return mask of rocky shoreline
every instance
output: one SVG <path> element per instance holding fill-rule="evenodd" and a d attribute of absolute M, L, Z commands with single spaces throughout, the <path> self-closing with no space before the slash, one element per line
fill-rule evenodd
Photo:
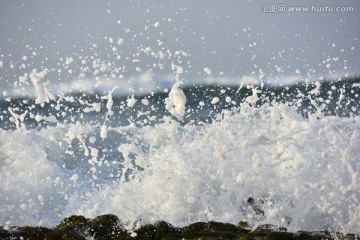
<path fill-rule="evenodd" d="M 139 240 L 158 239 L 164 240 L 187 239 L 191 240 L 200 239 L 204 239 L 215 240 L 219 239 L 250 240 L 346 240 L 360 240 L 360 236 L 352 234 L 344 235 L 340 233 L 321 232 L 303 232 L 289 233 L 285 228 L 281 228 L 271 225 L 264 225 L 260 226 L 254 230 L 250 230 L 245 222 L 240 222 L 237 226 L 229 223 L 213 222 L 199 222 L 191 224 L 182 228 L 175 227 L 165 221 L 160 221 L 152 225 L 150 224 L 141 226 L 130 231 L 125 229 L 118 218 L 114 215 L 109 214 L 96 217 L 95 219 L 88 219 L 82 216 L 71 216 L 63 220 L 55 228 L 51 229 L 43 227 L 0 227 L 0 239 L 4 240 L 11 239 L 29 239 L 33 240 L 41 239 L 54 240 L 58 239 L 67 240 L 83 240 L 87 239 L 102 240 L 126 240 L 124 239 Z"/>

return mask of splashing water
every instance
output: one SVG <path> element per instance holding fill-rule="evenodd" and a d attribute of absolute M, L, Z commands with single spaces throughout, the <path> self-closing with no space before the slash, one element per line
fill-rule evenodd
<path fill-rule="evenodd" d="M 179 88 L 180 83 L 176 82 L 171 89 L 170 94 L 169 92 L 169 97 L 165 99 L 165 106 L 166 110 L 167 110 L 178 119 L 181 121 L 185 113 L 185 111 L 186 97 L 181 88 Z"/>
<path fill-rule="evenodd" d="M 255 226 L 262 223 L 269 223 L 287 227 L 292 230 L 317 230 L 322 229 L 355 232 L 359 229 L 360 216 L 359 199 L 359 164 L 360 122 L 357 116 L 345 118 L 337 116 L 324 116 L 317 112 L 305 118 L 299 113 L 297 107 L 275 102 L 257 107 L 251 106 L 248 100 L 261 92 L 251 88 L 248 95 L 239 106 L 215 114 L 211 123 L 182 124 L 165 115 L 159 123 L 142 125 L 136 122 L 111 127 L 87 121 L 72 123 L 59 123 L 46 127 L 9 130 L 0 130 L 1 178 L 3 182 L 0 188 L 3 197 L 0 201 L 1 223 L 8 224 L 54 225 L 69 214 L 80 214 L 91 217 L 111 212 L 130 224 L 135 221 L 154 222 L 161 219 L 180 226 L 193 222 L 214 220 L 235 223 L 244 219 Z M 112 90 L 104 100 L 105 107 L 102 113 L 106 122 L 120 100 L 111 98 Z M 169 110 L 177 118 L 179 103 L 181 108 L 185 106 L 184 93 L 176 84 L 169 93 L 169 99 L 175 91 L 181 91 L 180 100 L 171 100 L 176 107 Z M 209 97 L 208 107 L 214 109 Z"/>
<path fill-rule="evenodd" d="M 256 64 L 248 66 L 250 73 L 238 78 L 218 70 L 211 61 L 198 67 L 194 62 L 202 60 L 190 51 L 185 44 L 167 38 L 162 27 L 179 30 L 171 18 L 151 21 L 139 32 L 124 26 L 122 36 L 105 36 L 106 45 L 94 41 L 89 48 L 63 57 L 56 64 L 46 58 L 50 53 L 28 46 L 33 53 L 19 62 L 11 60 L 11 54 L 5 55 L 0 51 L 0 85 L 3 89 L 0 103 L 0 226 L 37 225 L 54 226 L 65 217 L 76 214 L 92 217 L 103 214 L 116 214 L 130 229 L 135 221 L 144 224 L 164 220 L 176 226 L 183 226 L 198 221 L 220 221 L 234 223 L 244 220 L 254 227 L 265 223 L 285 227 L 291 231 L 324 230 L 360 233 L 360 117 L 360 77 L 332 71 L 332 66 L 341 66 L 345 70 L 356 69 L 343 55 L 328 57 L 320 63 L 329 71 L 317 76 L 312 68 L 302 76 L 284 75 L 286 67 L 274 62 L 265 64 L 263 70 Z M 243 34 L 249 42 L 251 65 L 257 61 L 255 48 L 262 57 L 262 41 L 254 42 L 252 36 L 261 37 L 265 35 L 244 27 Z M 139 39 L 148 34 L 147 40 L 138 44 Z M 205 47 L 208 38 L 200 36 Z M 353 48 L 343 54 L 357 53 Z M 279 52 L 281 60 L 288 53 Z M 276 69 L 276 75 L 265 69 Z M 329 44 L 325 38 L 318 43 Z M 278 59 L 272 56 L 267 59 Z"/>

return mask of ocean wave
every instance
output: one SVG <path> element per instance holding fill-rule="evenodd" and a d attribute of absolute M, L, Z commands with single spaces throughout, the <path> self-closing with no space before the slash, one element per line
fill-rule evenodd
<path fill-rule="evenodd" d="M 97 114 L 103 116 L 98 120 L 61 121 L 33 128 L 26 127 L 26 121 L 16 129 L 0 130 L 0 176 L 3 181 L 0 188 L 3 197 L 0 201 L 1 225 L 54 225 L 69 214 L 81 214 L 87 217 L 94 217 L 101 214 L 112 213 L 131 224 L 136 221 L 153 223 L 161 219 L 181 227 L 193 222 L 214 220 L 235 223 L 243 219 L 256 226 L 265 222 L 286 227 L 291 230 L 326 230 L 358 233 L 360 219 L 359 198 L 359 164 L 360 122 L 356 111 L 346 117 L 334 114 L 324 114 L 324 101 L 318 98 L 313 104 L 317 107 L 312 114 L 302 115 L 297 104 L 290 101 L 279 101 L 261 102 L 261 98 L 252 103 L 251 88 L 246 94 L 231 104 L 226 94 L 220 96 L 218 109 L 215 104 L 207 103 L 213 100 L 211 94 L 204 102 L 214 111 L 210 121 L 198 122 L 200 110 L 186 123 L 173 118 L 164 111 L 148 118 L 160 118 L 151 124 L 142 124 L 125 116 L 129 121 L 112 125 L 104 123 L 104 115 L 111 122 L 111 112 L 116 110 L 116 100 L 113 105 L 106 103 Z M 191 115 L 191 110 L 197 109 L 195 105 L 188 105 L 186 114 Z M 190 103 L 192 98 L 190 92 L 184 90 Z M 318 88 L 314 87 L 308 90 L 315 95 Z M 165 108 L 162 101 L 158 107 Z M 82 113 L 72 113 L 73 117 Z M 357 89 L 353 94 L 356 100 Z M 335 101 L 339 101 L 340 94 Z"/>

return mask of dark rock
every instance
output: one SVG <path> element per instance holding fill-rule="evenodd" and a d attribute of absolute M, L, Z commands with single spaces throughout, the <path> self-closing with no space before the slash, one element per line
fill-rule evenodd
<path fill-rule="evenodd" d="M 251 236 L 244 235 L 246 236 L 242 236 L 238 239 L 241 240 L 257 240 L 259 239 Z"/>
<path fill-rule="evenodd" d="M 264 224 L 259 226 L 254 230 L 247 235 L 253 236 L 264 237 L 268 235 L 270 233 L 274 231 L 275 226 L 270 224 Z"/>
<path fill-rule="evenodd" d="M 182 229 L 174 227 L 170 224 L 164 221 L 159 221 L 153 225 L 149 224 L 145 225 L 141 227 L 135 231 L 136 235 L 136 237 L 130 239 L 137 239 L 135 240 L 142 239 L 163 239 L 161 240 L 169 239 L 167 240 L 174 239 L 182 239 L 183 237 Z"/>
<path fill-rule="evenodd" d="M 79 232 L 83 232 L 88 226 L 88 221 L 90 220 L 82 216 L 73 215 L 62 220 L 56 228 L 59 229 L 68 229 L 75 230 Z"/>
<path fill-rule="evenodd" d="M 285 232 L 270 232 L 265 239 L 268 240 L 294 240 L 294 234 Z"/>
<path fill-rule="evenodd" d="M 90 238 L 96 240 L 178 240 L 182 239 L 197 240 L 203 239 L 210 240 L 224 239 L 245 240 L 320 240 L 324 239 L 331 240 L 360 240 L 359 236 L 351 234 L 345 235 L 339 233 L 319 232 L 306 232 L 288 233 L 287 229 L 277 227 L 273 225 L 261 225 L 251 232 L 250 227 L 246 222 L 241 222 L 236 226 L 232 224 L 216 222 L 198 222 L 182 228 L 175 227 L 165 221 L 160 221 L 154 224 L 149 224 L 142 226 L 138 229 L 129 232 L 125 230 L 120 221 L 115 215 L 108 214 L 96 217 L 95 219 L 90 220 L 82 216 L 71 216 L 62 220 L 56 228 L 50 229 L 43 227 L 11 227 L 8 231 L 0 227 L 0 240 L 15 239 L 28 239 L 35 240 L 39 239 L 55 240 L 59 239 L 64 240 L 84 240 Z"/>
<path fill-rule="evenodd" d="M 129 236 L 129 239 L 139 240 L 146 239 L 155 239 L 156 233 L 156 229 L 154 225 L 148 224 L 143 226 L 142 226 L 138 229 L 135 231 L 136 235 L 135 237 L 131 238 Z"/>
<path fill-rule="evenodd" d="M 251 231 L 248 231 L 248 233 L 245 232 L 246 235 L 239 239 L 245 240 L 260 239 L 268 240 L 266 239 L 277 239 L 282 240 L 293 239 L 293 234 L 287 234 L 286 232 L 286 228 L 279 228 L 273 225 L 269 224 L 259 225 L 255 230 Z"/>
<path fill-rule="evenodd" d="M 70 232 L 65 230 L 55 229 L 50 229 L 43 227 L 19 227 L 17 228 L 11 228 L 11 232 L 10 230 L 11 235 L 9 239 L 28 239 L 35 240 L 39 239 L 56 240 L 60 239 L 65 240 L 85 240 L 85 237 L 78 234 L 74 232 Z"/>
<path fill-rule="evenodd" d="M 166 222 L 162 221 L 155 223 L 156 231 L 156 239 L 179 239 L 183 238 L 183 232 L 181 228 L 177 228 Z"/>
<path fill-rule="evenodd" d="M 238 223 L 238 227 L 244 228 L 248 229 L 251 228 L 251 227 L 247 221 L 241 221 Z"/>
<path fill-rule="evenodd" d="M 79 234 L 83 236 L 87 236 L 92 237 L 97 240 L 120 239 L 125 239 L 128 233 L 120 226 L 120 222 L 118 218 L 114 215 L 109 214 L 107 215 L 103 215 L 99 216 L 92 220 L 87 219 L 82 216 L 71 216 L 62 220 L 56 229 L 61 229 L 65 230 Z"/>
<path fill-rule="evenodd" d="M 238 236 L 238 229 L 235 225 L 226 223 L 214 222 L 209 222 L 207 223 L 201 222 L 197 223 L 195 223 L 183 228 L 183 230 L 185 238 L 190 238 L 219 239 L 236 239 Z"/>
<path fill-rule="evenodd" d="M 239 236 L 243 236 L 249 233 L 250 232 L 252 231 L 250 230 L 251 228 L 249 224 L 247 223 L 249 222 L 244 221 L 240 221 L 238 224 L 237 228 L 237 232 Z"/>
<path fill-rule="evenodd" d="M 91 221 L 92 226 L 93 225 L 96 225 L 105 227 L 108 226 L 117 226 L 121 223 L 120 222 L 117 216 L 110 214 L 106 214 L 108 215 L 102 215 L 97 217 Z"/>
<path fill-rule="evenodd" d="M 1 225 L 0 227 L 0 239 L 10 239 L 10 235 L 11 236 L 8 230 L 5 230 Z"/>
<path fill-rule="evenodd" d="M 88 235 L 98 240 L 123 239 L 125 239 L 127 233 L 125 229 L 123 229 L 117 216 L 110 214 L 107 215 L 102 215 L 97 217 L 93 220 L 88 223 Z"/>
<path fill-rule="evenodd" d="M 322 232 L 299 232 L 295 234 L 294 237 L 295 240 L 313 240 L 332 239 L 336 239 L 329 234 L 330 233 Z"/>

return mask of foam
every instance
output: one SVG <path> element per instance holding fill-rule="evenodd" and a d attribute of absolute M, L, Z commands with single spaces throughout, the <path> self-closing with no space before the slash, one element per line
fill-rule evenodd
<path fill-rule="evenodd" d="M 165 106 L 166 110 L 167 110 L 178 119 L 181 120 L 183 117 L 185 113 L 186 96 L 185 95 L 183 91 L 180 87 L 180 82 L 176 81 L 178 82 L 175 82 L 169 93 L 169 97 L 165 99 Z"/>
<path fill-rule="evenodd" d="M 131 181 L 124 181 L 105 186 L 91 197 L 82 205 L 77 207 L 77 213 L 92 217 L 105 212 L 115 213 L 122 219 L 133 221 L 141 219 L 146 223 L 163 219 L 176 225 L 181 226 L 197 221 L 208 221 L 212 220 L 236 223 L 240 220 L 244 219 L 255 224 L 268 223 L 285 226 L 292 230 L 315 230 L 326 229 L 335 231 L 358 232 L 359 226 L 359 197 L 358 159 L 359 151 L 357 147 L 360 143 L 359 128 L 359 118 L 343 119 L 336 117 L 329 117 L 318 120 L 316 118 L 304 119 L 290 108 L 281 105 L 274 108 L 246 109 L 237 114 L 227 116 L 220 122 L 201 128 L 189 126 L 181 127 L 176 123 L 172 122 L 160 125 L 155 128 L 149 127 L 140 130 L 141 145 L 149 146 L 148 152 L 140 151 L 141 146 L 137 144 L 132 145 L 132 152 L 137 158 L 146 159 L 145 171 L 134 173 Z M 259 207 L 265 216 L 257 215 L 253 207 L 246 205 L 249 197 L 255 198 Z M 74 211 L 69 205 L 68 213 Z"/>
<path fill-rule="evenodd" d="M 198 221 L 219 221 L 235 223 L 245 219 L 254 227 L 265 222 L 285 227 L 291 230 L 325 230 L 360 233 L 360 198 L 359 169 L 360 143 L 358 93 L 359 82 L 350 87 L 343 78 L 358 81 L 357 64 L 348 60 L 355 52 L 347 51 L 342 54 L 333 49 L 330 56 L 319 49 L 311 62 L 297 62 L 281 65 L 292 54 L 284 49 L 276 52 L 272 41 L 232 42 L 239 34 L 218 36 L 228 38 L 220 52 L 210 47 L 216 40 L 177 20 L 170 14 L 167 19 L 159 16 L 147 19 L 140 28 L 123 20 L 112 37 L 108 29 L 86 37 L 86 44 L 74 44 L 77 37 L 66 43 L 71 51 L 60 51 L 62 44 L 49 41 L 40 46 L 32 43 L 31 38 L 12 40 L 19 49 L 0 49 L 1 88 L 0 135 L 0 226 L 42 225 L 54 226 L 67 215 L 80 214 L 89 217 L 110 213 L 118 216 L 130 231 L 135 222 L 143 224 L 164 220 L 176 226 L 183 226 Z M 267 34 L 254 31 L 249 26 L 242 29 L 245 35 L 261 39 Z M 186 37 L 190 32 L 204 48 L 194 49 Z M 285 91 L 275 88 L 298 84 L 298 87 Z M 334 86 L 322 86 L 321 81 L 334 81 Z M 326 109 L 340 116 L 325 116 Z M 144 13 L 145 19 L 151 11 L 150 7 Z M 27 50 L 19 52 L 23 43 Z M 52 53 L 53 45 L 60 46 Z M 272 46 L 270 52 L 263 46 Z M 109 17 L 107 27 L 112 25 Z M 216 20 L 214 26 L 220 26 Z"/>
<path fill-rule="evenodd" d="M 38 104 L 44 104 L 44 102 L 49 102 L 50 100 L 54 100 L 55 98 L 48 90 L 42 82 L 41 84 L 41 81 L 46 75 L 49 71 L 48 69 L 45 69 L 39 72 L 37 72 L 37 69 L 33 69 L 29 76 L 34 86 L 36 94 L 36 98 L 35 102 Z"/>
<path fill-rule="evenodd" d="M 201 126 L 183 125 L 166 117 L 163 123 L 155 126 L 137 127 L 132 124 L 126 127 L 111 128 L 86 124 L 61 124 L 38 131 L 32 130 L 0 131 L 0 153 L 1 165 L 0 176 L 3 182 L 0 186 L 2 194 L 0 202 L 1 224 L 10 225 L 53 225 L 69 214 L 80 214 L 91 217 L 107 213 L 113 213 L 130 225 L 135 221 L 141 220 L 142 224 L 163 220 L 178 226 L 183 226 L 196 221 L 221 221 L 235 223 L 243 219 L 255 224 L 270 223 L 284 226 L 291 230 L 328 230 L 359 233 L 359 168 L 358 163 L 360 136 L 359 132 L 360 124 L 359 118 L 319 117 L 314 116 L 307 119 L 300 116 L 293 107 L 281 105 L 252 108 L 246 103 L 241 106 L 241 111 L 224 111 L 214 123 Z M 118 152 L 118 157 L 103 156 L 105 149 Z M 248 205 L 249 196 L 255 200 L 256 207 Z M 106 140 L 97 141 L 97 135 Z M 265 214 L 256 214 L 258 208 Z M 117 173 L 120 178 L 113 178 Z"/>

